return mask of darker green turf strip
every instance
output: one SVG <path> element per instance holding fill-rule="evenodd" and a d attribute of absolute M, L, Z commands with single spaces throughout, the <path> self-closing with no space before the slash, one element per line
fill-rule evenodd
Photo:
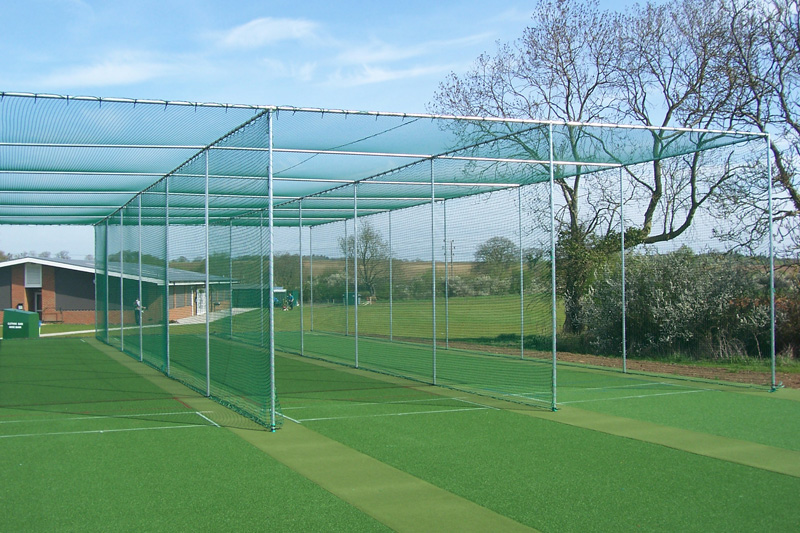
<path fill-rule="evenodd" d="M 722 391 L 709 391 L 691 394 L 581 403 L 574 406 L 585 410 L 651 422 L 663 425 L 743 440 L 792 450 L 800 451 L 800 403 L 775 397 L 765 397 Z"/>
<path fill-rule="evenodd" d="M 797 497 L 800 487 L 799 479 L 644 443 L 509 412 L 492 410 L 460 413 L 314 422 L 306 424 L 320 433 L 522 523 L 546 531 L 745 531 L 750 530 L 793 531 L 800 519 Z"/>

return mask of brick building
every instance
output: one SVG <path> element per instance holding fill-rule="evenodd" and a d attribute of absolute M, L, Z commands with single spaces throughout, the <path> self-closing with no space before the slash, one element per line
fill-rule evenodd
<path fill-rule="evenodd" d="M 30 257 L 0 262 L 0 321 L 3 309 L 14 308 L 37 312 L 44 323 L 95 324 L 95 267 L 92 261 L 34 258 Z M 175 320 L 206 313 L 205 276 L 201 273 L 169 268 L 170 287 L 169 318 Z M 147 272 L 154 267 L 144 266 L 142 273 L 142 303 L 156 313 L 145 313 L 145 320 L 160 320 L 156 310 L 162 308 L 163 282 L 159 282 L 155 274 Z M 211 283 L 216 287 L 227 285 L 229 281 L 212 275 Z M 109 283 L 118 287 L 119 275 L 110 268 Z M 126 306 L 132 303 L 138 295 L 138 274 L 137 283 L 124 291 L 135 290 Z M 229 302 L 213 301 L 217 309 L 229 305 Z M 110 308 L 114 309 L 116 302 L 111 302 Z M 119 290 L 114 298 L 118 300 Z"/>

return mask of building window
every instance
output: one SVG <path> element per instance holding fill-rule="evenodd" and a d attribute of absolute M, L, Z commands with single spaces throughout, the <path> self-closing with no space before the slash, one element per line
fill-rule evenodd
<path fill-rule="evenodd" d="M 27 263 L 25 266 L 25 288 L 42 288 L 42 265 L 36 264 Z"/>

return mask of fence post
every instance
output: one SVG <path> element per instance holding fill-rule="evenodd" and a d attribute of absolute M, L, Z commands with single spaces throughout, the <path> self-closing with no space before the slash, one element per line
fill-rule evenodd
<path fill-rule="evenodd" d="M 550 233 L 551 273 L 551 305 L 552 349 L 552 391 L 551 408 L 554 412 L 557 408 L 557 321 L 556 306 L 557 302 L 556 297 L 556 249 L 555 226 L 554 180 L 554 151 L 553 124 L 549 124 L 549 167 Z"/>

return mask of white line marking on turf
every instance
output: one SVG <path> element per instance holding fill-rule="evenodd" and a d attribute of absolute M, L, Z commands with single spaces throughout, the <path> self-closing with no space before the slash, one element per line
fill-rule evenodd
<path fill-rule="evenodd" d="M 687 394 L 714 391 L 713 389 L 698 389 L 694 390 L 661 393 L 638 395 L 607 398 L 569 401 L 565 402 L 558 402 L 558 405 L 563 405 L 579 403 L 583 403 L 605 401 L 627 399 L 636 399 L 670 395 Z"/>
<path fill-rule="evenodd" d="M 0 435 L 0 438 L 35 437 L 46 436 L 71 435 L 96 434 L 135 431 L 144 431 L 170 429 L 210 427 L 206 425 L 191 424 L 193 425 L 169 426 L 138 428 L 115 429 L 97 430 L 65 432 L 36 433 L 9 435 Z"/>
<path fill-rule="evenodd" d="M 496 410 L 500 410 L 499 408 L 486 405 L 482 404 L 462 398 L 451 398 L 451 399 L 472 405 L 478 406 L 482 408 Z"/>
<path fill-rule="evenodd" d="M 301 424 L 301 422 L 286 415 L 282 413 L 277 413 L 278 415 L 297 424 Z"/>
<path fill-rule="evenodd" d="M 439 413 L 462 412 L 468 411 L 489 410 L 489 407 L 478 407 L 474 408 L 452 409 L 425 411 L 402 413 L 390 413 L 386 414 L 364 415 L 333 417 L 324 417 L 316 418 L 300 419 L 300 423 L 304 422 L 315 421 L 342 420 L 346 419 L 365 418 L 396 416 L 403 416 L 422 415 Z"/>
<path fill-rule="evenodd" d="M 76 417 L 58 418 L 36 419 L 8 420 L 0 420 L 0 424 L 21 423 L 44 422 L 74 421 L 77 420 L 92 420 L 109 419 L 151 417 L 180 415 L 194 413 L 190 411 L 182 411 L 180 412 L 152 413 L 130 414 L 108 415 L 91 415 Z M 193 412 L 202 416 L 202 413 L 211 413 L 211 411 Z"/>
<path fill-rule="evenodd" d="M 611 390 L 627 388 L 642 387 L 658 385 L 678 386 L 667 382 L 647 382 L 645 383 L 640 383 L 625 385 L 610 386 L 600 387 L 586 388 L 574 387 L 583 390 L 590 391 L 593 390 Z"/>
<path fill-rule="evenodd" d="M 346 403 L 354 407 L 382 405 L 403 404 L 415 403 L 432 402 L 444 400 L 451 400 L 462 401 L 468 403 L 472 403 L 463 398 L 451 397 L 438 397 L 436 398 L 432 398 L 413 400 L 401 400 L 385 402 L 376 402 L 354 403 L 350 400 L 326 400 L 324 403 L 328 404 L 339 401 Z M 315 408 L 316 405 L 312 406 L 302 406 L 286 407 L 282 409 L 283 411 Z M 482 404 L 474 404 L 478 406 Z M 484 407 L 490 408 L 487 406 L 481 406 Z"/>
<path fill-rule="evenodd" d="M 194 412 L 202 418 L 214 425 L 214 426 L 219 428 L 220 426 L 215 422 L 204 415 L 199 411 Z"/>

